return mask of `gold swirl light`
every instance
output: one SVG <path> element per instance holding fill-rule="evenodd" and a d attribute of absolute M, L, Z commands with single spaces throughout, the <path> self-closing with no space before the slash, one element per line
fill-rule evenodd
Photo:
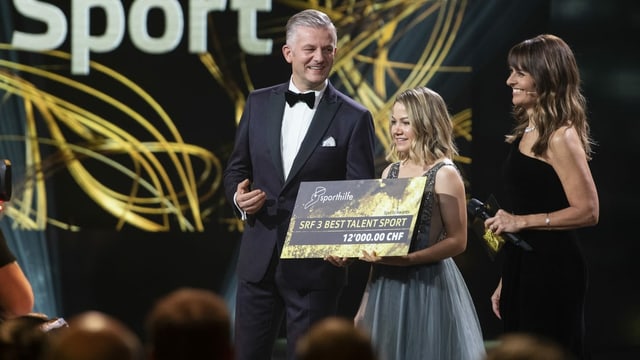
<path fill-rule="evenodd" d="M 67 169 L 80 188 L 100 206 L 116 218 L 118 229 L 128 224 L 150 231 L 167 231 L 174 220 L 182 231 L 203 231 L 203 215 L 200 207 L 202 202 L 212 197 L 220 187 L 221 167 L 219 159 L 207 149 L 185 143 L 169 115 L 146 91 L 121 74 L 96 62 L 91 62 L 91 72 L 96 72 L 121 85 L 141 98 L 166 129 L 160 129 L 154 124 L 158 121 L 144 116 L 136 106 L 127 104 L 97 89 L 50 70 L 52 65 L 36 67 L 0 59 L 0 89 L 22 99 L 27 117 L 27 132 L 23 137 L 3 134 L 0 139 L 24 142 L 27 148 L 27 174 L 23 184 L 15 184 L 14 207 L 6 210 L 23 228 L 42 229 L 46 223 L 73 229 L 72 225 L 47 217 L 44 181 L 61 169 Z M 338 53 L 331 77 L 349 94 L 370 109 L 374 117 L 377 138 L 385 151 L 389 149 L 388 116 L 394 97 L 404 89 L 428 85 L 436 74 L 444 72 L 471 72 L 470 66 L 449 66 L 444 64 L 458 34 L 467 6 L 467 0 L 317 1 L 279 0 L 281 4 L 297 11 L 307 8 L 316 8 L 329 14 L 338 28 Z M 231 69 L 222 34 L 210 33 L 210 52 L 199 54 L 202 64 L 232 101 L 236 124 L 239 119 L 249 91 L 253 89 L 252 76 L 244 54 L 237 54 L 239 73 Z M 124 129 L 97 112 L 64 98 L 46 92 L 14 74 L 15 70 L 33 75 L 73 89 L 117 111 L 125 121 L 132 121 Z M 107 179 L 94 177 L 85 164 L 90 160 L 100 162 L 130 183 L 125 191 L 113 187 Z M 453 115 L 455 135 L 461 140 L 471 141 L 471 109 L 465 109 Z M 261 34 L 284 36 L 285 16 L 274 25 L 260 29 Z M 41 54 L 69 62 L 70 54 L 59 51 L 48 51 Z M 411 40 L 411 54 L 394 50 L 393 45 Z M 143 138 L 128 129 L 133 123 L 145 130 Z M 242 231 L 242 223 L 228 219 L 229 228 Z M 42 146 L 53 147 L 53 155 L 44 156 L 40 150 Z M 37 121 L 43 121 L 48 133 L 41 136 Z M 472 161 L 468 156 L 460 155 L 455 161 L 468 164 Z M 191 158 L 197 158 L 201 163 L 198 176 Z M 0 43 L 0 49 L 12 49 L 10 45 Z M 274 49 L 274 56 L 278 55 L 280 49 Z"/>
<path fill-rule="evenodd" d="M 95 88 L 47 69 L 0 59 L 0 86 L 7 94 L 21 97 L 26 113 L 26 135 L 1 135 L 0 139 L 25 142 L 28 152 L 24 184 L 14 184 L 13 206 L 7 209 L 7 214 L 13 217 L 21 227 L 28 229 L 43 229 L 47 221 L 51 224 L 72 229 L 77 228 L 58 220 L 47 219 L 46 196 L 44 181 L 62 168 L 66 169 L 79 187 L 101 207 L 117 219 L 117 229 L 127 224 L 149 231 L 168 231 L 173 219 L 182 231 L 200 231 L 204 229 L 200 204 L 211 197 L 220 186 L 221 166 L 219 159 L 207 149 L 185 143 L 180 133 L 167 113 L 148 93 L 120 73 L 95 62 L 91 63 L 92 71 L 98 72 L 119 83 L 143 99 L 166 128 L 164 131 L 156 127 L 153 121 L 143 116 L 138 110 Z M 134 135 L 129 128 L 125 129 L 96 112 L 38 88 L 23 78 L 14 75 L 14 71 L 32 75 L 66 86 L 98 101 L 121 114 L 117 121 L 131 121 L 145 130 L 144 139 Z M 114 174 L 129 180 L 129 188 L 125 191 L 112 187 L 106 177 L 96 178 L 85 164 L 91 159 L 114 170 Z M 70 54 L 59 51 L 47 51 L 44 55 L 69 60 Z M 54 148 L 52 155 L 45 157 L 39 147 L 47 145 Z M 196 177 L 192 156 L 200 160 L 201 173 Z M 38 120 L 44 122 L 46 136 L 40 136 Z M 0 43 L 0 49 L 12 49 L 10 45 Z M 31 206 L 35 200 L 35 210 Z M 171 167 L 166 166 L 167 160 Z"/>

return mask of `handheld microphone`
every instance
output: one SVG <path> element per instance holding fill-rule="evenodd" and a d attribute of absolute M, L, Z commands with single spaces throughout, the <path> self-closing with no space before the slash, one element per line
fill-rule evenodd
<path fill-rule="evenodd" d="M 476 198 L 471 198 L 467 205 L 467 209 L 468 213 L 474 217 L 478 217 L 485 220 L 491 217 L 487 212 L 484 204 Z M 513 233 L 504 232 L 500 235 L 507 239 L 515 245 L 527 251 L 531 251 L 532 247 Z"/>

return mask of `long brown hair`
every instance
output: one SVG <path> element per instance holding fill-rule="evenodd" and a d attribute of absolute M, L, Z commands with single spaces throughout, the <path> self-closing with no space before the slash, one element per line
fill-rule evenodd
<path fill-rule="evenodd" d="M 550 137 L 553 132 L 563 126 L 569 126 L 574 128 L 580 137 L 588 159 L 591 159 L 593 141 L 590 136 L 590 130 L 586 114 L 586 100 L 581 91 L 581 82 L 579 70 L 572 50 L 562 39 L 554 35 L 542 34 L 517 44 L 511 48 L 508 54 L 508 65 L 516 70 L 528 72 L 534 80 L 536 88 L 537 101 L 530 116 L 524 107 L 514 105 L 513 114 L 516 124 L 511 134 L 507 135 L 507 142 L 512 142 L 518 137 L 522 135 L 530 120 L 538 128 L 539 136 L 532 147 L 532 152 L 539 157 L 548 149 Z"/>

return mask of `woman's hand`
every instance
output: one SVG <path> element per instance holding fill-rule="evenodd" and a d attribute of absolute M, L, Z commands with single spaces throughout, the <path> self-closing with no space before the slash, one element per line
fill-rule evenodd
<path fill-rule="evenodd" d="M 410 265 L 409 258 L 408 256 L 385 256 L 383 257 L 378 255 L 375 251 L 369 252 L 362 250 L 362 256 L 359 257 L 360 260 L 365 261 L 371 263 L 375 263 L 387 265 L 400 266 L 406 266 Z"/>
<path fill-rule="evenodd" d="M 500 304 L 501 288 L 502 284 L 501 279 L 497 287 L 491 297 L 492 309 L 495 315 L 500 319 L 501 319 L 500 308 Z"/>
<path fill-rule="evenodd" d="M 499 209 L 494 216 L 485 220 L 484 224 L 486 229 L 491 230 L 494 234 L 499 235 L 504 232 L 515 233 L 522 230 L 522 225 L 518 221 L 518 216 L 512 214 L 502 209 Z"/>
<path fill-rule="evenodd" d="M 383 257 L 378 256 L 376 252 L 374 250 L 370 253 L 364 250 L 362 252 L 362 256 L 359 257 L 359 259 L 368 262 L 373 263 L 377 263 L 381 261 Z"/>

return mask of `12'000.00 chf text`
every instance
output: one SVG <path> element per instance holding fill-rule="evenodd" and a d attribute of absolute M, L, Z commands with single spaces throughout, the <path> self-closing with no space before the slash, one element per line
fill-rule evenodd
<path fill-rule="evenodd" d="M 376 233 L 351 233 L 343 234 L 343 241 L 346 242 L 391 242 L 400 241 L 404 238 L 405 232 L 378 232 Z"/>

